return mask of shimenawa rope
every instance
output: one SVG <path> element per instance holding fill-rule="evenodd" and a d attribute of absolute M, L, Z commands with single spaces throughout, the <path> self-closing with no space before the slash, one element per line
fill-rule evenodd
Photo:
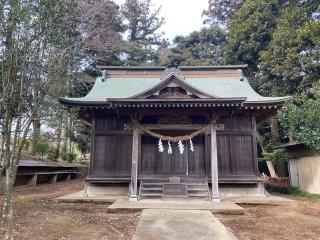
<path fill-rule="evenodd" d="M 212 124 L 215 124 L 215 121 L 212 122 L 198 130 L 188 135 L 176 136 L 168 136 L 157 133 L 146 128 L 141 125 L 140 124 L 139 122 L 133 119 L 132 120 L 134 124 L 140 131 L 145 133 L 156 138 L 166 141 L 174 142 L 175 143 L 181 141 L 186 141 L 191 139 L 199 135 L 204 132 L 205 132 L 211 128 Z"/>

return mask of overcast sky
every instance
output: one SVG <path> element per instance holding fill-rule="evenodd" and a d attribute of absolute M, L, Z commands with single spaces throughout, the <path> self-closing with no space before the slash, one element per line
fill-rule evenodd
<path fill-rule="evenodd" d="M 195 30 L 202 29 L 203 25 L 202 11 L 208 8 L 208 0 L 152 0 L 153 4 L 157 6 L 161 5 L 161 16 L 165 18 L 166 22 L 159 31 L 161 32 L 165 32 L 165 38 L 167 38 L 171 41 L 176 35 L 186 35 Z M 113 0 L 117 3 L 120 4 L 124 2 L 124 0 Z"/>

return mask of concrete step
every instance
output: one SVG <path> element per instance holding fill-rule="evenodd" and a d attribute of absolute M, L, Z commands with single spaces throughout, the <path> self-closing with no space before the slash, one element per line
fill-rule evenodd
<path fill-rule="evenodd" d="M 172 198 L 170 199 L 179 198 L 188 198 L 188 195 L 170 195 L 166 194 L 168 195 L 163 195 L 163 198 Z"/>
<path fill-rule="evenodd" d="M 187 183 L 188 187 L 208 187 L 208 184 L 206 183 Z"/>
<path fill-rule="evenodd" d="M 208 190 L 208 185 L 189 185 L 188 183 L 188 189 L 193 190 L 197 189 L 204 190 Z"/>
<path fill-rule="evenodd" d="M 152 187 L 142 186 L 141 189 L 141 191 L 163 191 L 163 187 Z"/>
<path fill-rule="evenodd" d="M 164 186 L 162 185 L 167 183 L 155 183 L 147 182 L 149 183 L 144 182 L 140 185 L 147 186 Z"/>
<path fill-rule="evenodd" d="M 145 197 L 157 197 L 155 196 L 159 197 L 157 196 L 162 197 L 162 192 L 160 193 L 146 193 L 140 194 L 140 198 Z"/>
<path fill-rule="evenodd" d="M 140 187 L 140 198 L 157 197 L 166 198 L 188 198 L 186 197 L 195 198 L 209 198 L 210 194 L 209 193 L 208 183 L 206 178 L 189 177 L 191 178 L 180 178 L 180 184 L 186 184 L 186 192 L 182 193 L 170 194 L 171 193 L 164 194 L 163 189 L 165 184 L 169 184 L 169 178 L 145 178 L 141 180 Z"/>
<path fill-rule="evenodd" d="M 181 179 L 182 184 L 183 183 L 192 184 L 206 184 L 207 182 L 207 180 L 205 179 Z"/>
<path fill-rule="evenodd" d="M 190 193 L 208 193 L 208 190 L 193 190 L 187 189 L 187 192 Z"/>
<path fill-rule="evenodd" d="M 162 194 L 163 190 L 162 188 L 160 189 L 147 189 L 142 187 L 140 190 L 140 192 L 144 193 L 153 192 L 161 192 Z"/>
<path fill-rule="evenodd" d="M 197 196 L 201 197 L 204 196 L 202 197 L 207 197 L 210 195 L 207 193 L 188 193 L 188 196 L 195 196 L 193 197 Z"/>
<path fill-rule="evenodd" d="M 165 178 L 145 178 L 141 181 L 143 181 L 143 183 L 165 183 L 169 182 L 169 180 Z"/>

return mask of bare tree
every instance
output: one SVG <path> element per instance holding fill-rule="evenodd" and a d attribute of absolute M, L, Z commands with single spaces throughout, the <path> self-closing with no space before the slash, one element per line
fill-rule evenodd
<path fill-rule="evenodd" d="M 111 61 L 119 58 L 120 50 L 122 46 L 122 20 L 118 11 L 118 6 L 111 1 L 61 0 L 0 0 L 1 11 L 0 40 L 0 129 L 1 133 L 0 144 L 0 182 L 4 182 L 4 187 L 6 195 L 3 207 L 0 228 L 5 239 L 13 239 L 13 204 L 12 193 L 21 153 L 32 123 L 46 117 L 52 109 L 46 104 L 55 96 L 58 85 L 65 93 L 67 84 L 83 59 L 84 53 L 90 53 L 90 58 L 96 61 Z"/>
<path fill-rule="evenodd" d="M 114 61 L 117 61 L 121 52 L 124 48 L 124 42 L 121 34 L 124 30 L 123 19 L 119 11 L 119 6 L 112 1 L 108 0 L 99 0 L 93 1 L 77 0 L 77 7 L 79 10 L 81 18 L 81 22 L 79 29 L 83 38 L 85 48 L 88 57 L 96 63 L 101 64 L 110 64 Z"/>
<path fill-rule="evenodd" d="M 76 6 L 72 0 L 65 0 L 53 1 L 49 0 L 27 1 L 20 0 L 8 1 L 3 0 L 1 4 L 2 10 L 2 25 L 0 26 L 1 48 L 0 52 L 2 67 L 1 72 L 0 93 L 1 131 L 2 140 L 0 154 L 1 175 L 4 179 L 6 196 L 2 210 L 2 222 L 4 239 L 13 239 L 13 206 L 12 191 L 23 147 L 32 122 L 38 117 L 44 107 L 44 102 L 52 86 L 65 78 L 74 63 L 74 57 L 77 47 L 77 35 L 75 30 L 77 25 Z"/>

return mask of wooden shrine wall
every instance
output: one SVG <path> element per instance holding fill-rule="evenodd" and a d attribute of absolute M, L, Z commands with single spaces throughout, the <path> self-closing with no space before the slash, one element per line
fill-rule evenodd
<path fill-rule="evenodd" d="M 92 128 L 92 143 L 90 171 L 90 175 L 105 177 L 130 177 L 132 156 L 132 133 L 124 130 L 123 128 L 124 124 L 131 123 L 130 118 L 126 117 L 119 117 L 115 115 L 110 116 L 97 116 L 94 121 Z"/>
<path fill-rule="evenodd" d="M 132 133 L 124 130 L 122 125 L 130 123 L 130 118 L 114 116 L 97 116 L 93 123 L 92 136 L 92 151 L 90 170 L 90 176 L 105 179 L 116 179 L 118 178 L 129 179 L 131 170 L 132 138 Z M 219 117 L 218 123 L 225 124 L 225 130 L 217 132 L 219 179 L 235 179 L 247 176 L 255 176 L 258 172 L 256 150 L 255 127 L 255 119 L 250 115 L 234 115 L 230 116 Z M 139 174 L 150 175 L 156 174 L 163 175 L 178 174 L 185 175 L 187 168 L 186 164 L 188 160 L 188 170 L 190 175 L 210 175 L 210 135 L 197 137 L 194 142 L 195 152 L 191 152 L 186 145 L 184 155 L 179 154 L 177 145 L 173 146 L 173 155 L 168 155 L 166 142 L 164 143 L 165 149 L 165 153 L 159 153 L 158 150 L 157 140 L 147 136 L 141 137 L 141 152 L 139 156 Z"/>
<path fill-rule="evenodd" d="M 218 122 L 225 125 L 224 131 L 217 131 L 217 142 L 219 177 L 238 176 L 256 176 L 258 172 L 258 168 L 255 131 L 255 120 L 252 116 L 244 115 L 240 115 L 236 116 L 231 116 L 221 117 Z M 209 143 L 210 139 L 211 138 L 207 137 Z M 210 166 L 210 161 L 208 161 L 208 165 Z"/>
<path fill-rule="evenodd" d="M 188 175 L 205 176 L 206 174 L 205 151 L 204 136 L 200 136 L 193 139 L 194 152 L 191 152 L 189 142 L 184 142 L 184 150 L 183 154 L 180 154 L 177 143 L 171 143 L 172 149 L 172 154 L 167 153 L 168 149 L 168 145 L 166 141 L 163 141 L 164 151 L 162 153 L 158 151 L 158 140 L 154 138 L 146 136 L 142 136 L 140 167 L 140 175 L 166 175 L 170 176 L 177 175 L 186 175 L 188 172 Z"/>

